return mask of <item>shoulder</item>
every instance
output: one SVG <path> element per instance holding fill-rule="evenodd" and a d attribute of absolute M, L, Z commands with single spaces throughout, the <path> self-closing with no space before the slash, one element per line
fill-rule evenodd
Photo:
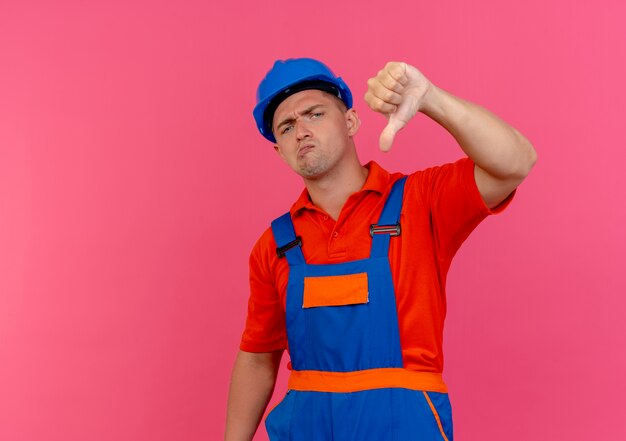
<path fill-rule="evenodd" d="M 290 220 L 287 228 L 284 222 L 278 226 L 271 227 L 274 222 L 280 218 L 275 218 L 259 237 L 254 245 L 250 254 L 250 269 L 267 277 L 275 276 L 279 272 L 286 266 L 286 259 L 280 258 L 277 251 L 279 242 L 287 237 L 284 230 L 289 230 L 293 231 L 293 227 Z M 274 228 L 278 228 L 277 232 Z"/>
<path fill-rule="evenodd" d="M 447 189 L 446 191 L 456 191 L 464 193 L 473 193 L 476 186 L 474 176 L 474 162 L 470 159 L 465 157 L 453 162 L 439 165 L 416 171 L 408 175 L 407 182 L 407 187 L 410 192 L 421 194 L 424 197 L 428 197 L 441 191 Z"/>
<path fill-rule="evenodd" d="M 250 256 L 250 267 L 262 271 L 269 271 L 273 263 L 273 257 L 275 256 L 277 247 L 271 227 L 265 228 L 265 230 L 257 240 L 252 249 Z"/>
<path fill-rule="evenodd" d="M 418 182 L 431 181 L 439 178 L 448 178 L 456 176 L 473 177 L 474 162 L 469 157 L 463 157 L 454 162 L 446 163 L 426 168 L 426 169 L 419 170 L 409 174 L 409 179 Z"/>

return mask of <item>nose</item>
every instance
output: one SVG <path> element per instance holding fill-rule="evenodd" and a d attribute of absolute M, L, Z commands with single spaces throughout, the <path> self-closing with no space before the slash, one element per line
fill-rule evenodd
<path fill-rule="evenodd" d="M 312 135 L 308 126 L 307 122 L 302 119 L 303 118 L 298 118 L 295 123 L 295 126 L 296 136 L 298 140 L 301 140 L 311 136 Z"/>

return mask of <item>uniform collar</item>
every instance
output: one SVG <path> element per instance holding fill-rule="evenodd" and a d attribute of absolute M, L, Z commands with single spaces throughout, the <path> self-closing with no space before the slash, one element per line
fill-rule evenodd
<path fill-rule="evenodd" d="M 387 187 L 390 177 L 389 173 L 375 162 L 371 161 L 364 166 L 368 169 L 368 176 L 363 186 L 359 192 L 372 191 L 376 192 L 382 195 Z M 319 208 L 314 205 L 311 200 L 307 189 L 305 188 L 290 210 L 292 217 L 304 209 L 315 210 L 319 211 Z"/>

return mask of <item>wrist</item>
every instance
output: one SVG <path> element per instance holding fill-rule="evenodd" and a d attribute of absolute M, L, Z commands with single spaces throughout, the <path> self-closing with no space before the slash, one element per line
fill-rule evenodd
<path fill-rule="evenodd" d="M 423 97 L 420 107 L 419 111 L 430 117 L 434 119 L 438 119 L 442 112 L 442 108 L 441 104 L 443 91 L 436 86 L 430 82 L 428 88 Z"/>

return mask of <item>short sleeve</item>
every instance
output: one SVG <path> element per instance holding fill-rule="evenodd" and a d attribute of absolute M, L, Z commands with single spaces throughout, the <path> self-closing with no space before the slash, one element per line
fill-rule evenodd
<path fill-rule="evenodd" d="M 275 278 L 271 276 L 270 257 L 270 250 L 275 250 L 275 244 L 272 248 L 273 237 L 269 229 L 259 239 L 252 250 L 249 261 L 250 295 L 248 303 L 248 310 L 245 328 L 241 340 L 240 349 L 249 352 L 270 352 L 286 348 L 285 312 L 276 288 Z"/>
<path fill-rule="evenodd" d="M 420 186 L 423 197 L 430 209 L 432 226 L 436 240 L 436 244 L 440 258 L 450 260 L 470 234 L 487 216 L 502 212 L 509 204 L 514 196 L 514 192 L 495 209 L 488 209 L 477 187 L 474 175 L 474 162 L 468 158 L 464 158 L 456 162 L 425 170 L 422 176 Z"/>

